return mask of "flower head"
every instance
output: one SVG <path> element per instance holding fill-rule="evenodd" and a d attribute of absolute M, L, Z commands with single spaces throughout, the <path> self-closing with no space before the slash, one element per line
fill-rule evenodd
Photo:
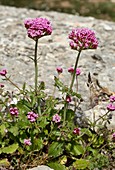
<path fill-rule="evenodd" d="M 115 101 L 115 96 L 110 96 L 110 101 L 113 102 Z"/>
<path fill-rule="evenodd" d="M 1 77 L 2 76 L 6 76 L 7 72 L 7 70 L 6 69 L 2 69 L 0 72 Z"/>
<path fill-rule="evenodd" d="M 114 111 L 115 109 L 115 105 L 112 104 L 114 103 L 110 103 L 109 105 L 108 103 L 107 109 L 110 111 Z"/>
<path fill-rule="evenodd" d="M 79 51 L 87 49 L 96 49 L 98 46 L 98 41 L 96 37 L 95 38 L 95 33 L 91 30 L 87 28 L 77 28 L 75 29 L 74 29 L 70 32 L 69 37 L 69 39 L 71 39 L 70 43 L 70 47 L 75 50 Z"/>
<path fill-rule="evenodd" d="M 69 103 L 71 102 L 71 98 L 68 94 L 66 97 L 66 102 Z"/>
<path fill-rule="evenodd" d="M 36 121 L 37 117 L 38 119 L 38 114 L 37 114 L 33 112 L 28 112 L 27 116 L 28 120 L 30 120 L 31 123 Z"/>
<path fill-rule="evenodd" d="M 76 70 L 76 74 L 77 76 L 81 74 L 81 71 L 78 67 Z"/>
<path fill-rule="evenodd" d="M 29 37 L 35 40 L 36 40 L 44 36 L 49 35 L 52 33 L 52 27 L 50 21 L 45 18 L 36 18 L 34 19 L 28 19 L 24 21 L 25 26 L 27 30 L 28 36 Z"/>
<path fill-rule="evenodd" d="M 4 84 L 0 84 L 0 88 L 3 88 L 4 86 Z"/>
<path fill-rule="evenodd" d="M 112 139 L 115 143 L 115 131 L 112 135 Z"/>
<path fill-rule="evenodd" d="M 79 135 L 80 133 L 80 128 L 74 128 L 73 133 L 74 134 Z"/>
<path fill-rule="evenodd" d="M 74 68 L 73 67 L 69 67 L 71 68 L 68 68 L 68 72 L 72 74 L 74 72 Z"/>
<path fill-rule="evenodd" d="M 24 144 L 29 146 L 32 145 L 31 140 L 32 139 L 24 139 Z"/>
<path fill-rule="evenodd" d="M 56 69 L 58 73 L 59 74 L 63 72 L 63 69 L 61 67 L 57 67 Z"/>
<path fill-rule="evenodd" d="M 15 116 L 13 115 L 18 116 L 19 113 L 17 108 L 16 107 L 14 108 L 10 108 L 9 110 L 11 115 L 13 116 Z"/>
<path fill-rule="evenodd" d="M 61 121 L 61 117 L 57 114 L 55 114 L 52 119 L 52 121 L 56 122 L 54 123 L 59 123 Z"/>

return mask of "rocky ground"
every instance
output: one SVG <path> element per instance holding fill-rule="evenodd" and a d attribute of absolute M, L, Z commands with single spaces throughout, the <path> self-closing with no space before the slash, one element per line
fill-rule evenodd
<path fill-rule="evenodd" d="M 67 71 L 68 67 L 73 66 L 75 62 L 77 53 L 76 51 L 70 49 L 69 45 L 68 34 L 72 28 L 77 27 L 86 27 L 90 28 L 94 30 L 99 40 L 99 46 L 97 50 L 91 50 L 83 51 L 79 63 L 79 67 L 82 72 L 80 77 L 79 75 L 79 93 L 81 93 L 86 102 L 89 95 L 89 91 L 86 84 L 88 77 L 88 73 L 90 72 L 92 76 L 99 80 L 102 87 L 106 87 L 110 91 L 114 93 L 115 91 L 115 23 L 96 19 L 91 17 L 83 17 L 75 15 L 64 14 L 55 12 L 45 12 L 23 9 L 25 8 L 19 8 L 0 6 L 0 69 L 5 68 L 8 70 L 8 74 L 11 75 L 11 79 L 17 84 L 21 87 L 24 82 L 28 82 L 28 85 L 33 85 L 34 79 L 34 66 L 29 56 L 32 57 L 34 54 L 34 41 L 27 37 L 26 30 L 23 23 L 26 18 L 45 17 L 49 19 L 52 23 L 53 28 L 53 32 L 51 36 L 45 37 L 39 40 L 39 48 L 38 53 L 39 59 L 38 63 L 39 67 L 39 81 L 45 81 L 47 89 L 51 94 L 53 88 L 54 78 L 57 75 L 56 70 L 56 66 L 61 66 L 64 70 L 63 74 L 60 78 L 66 83 L 64 84 L 69 84 L 70 77 Z M 6 89 L 11 90 L 15 90 L 11 85 L 7 85 L 5 81 L 4 84 Z M 115 120 L 115 115 L 113 121 L 113 126 L 115 126 L 114 122 Z M 0 78 L 0 83 L 3 83 L 1 79 Z M 88 107 L 84 107 L 85 110 Z"/>

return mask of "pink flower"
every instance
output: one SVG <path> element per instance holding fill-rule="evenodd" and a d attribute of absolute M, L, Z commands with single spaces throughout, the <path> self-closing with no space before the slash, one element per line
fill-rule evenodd
<path fill-rule="evenodd" d="M 16 107 L 14 108 L 10 108 L 9 110 L 11 115 L 19 116 L 18 115 L 19 113 L 17 108 Z"/>
<path fill-rule="evenodd" d="M 115 131 L 112 135 L 112 139 L 115 143 Z"/>
<path fill-rule="evenodd" d="M 28 112 L 27 117 L 29 121 L 30 119 L 30 122 L 35 122 L 38 117 L 38 114 L 37 114 L 33 112 Z"/>
<path fill-rule="evenodd" d="M 34 19 L 28 19 L 24 21 L 25 26 L 27 30 L 28 36 L 29 37 L 35 40 L 36 40 L 44 36 L 49 35 L 52 33 L 52 27 L 50 21 L 45 18 L 36 18 Z"/>
<path fill-rule="evenodd" d="M 57 114 L 55 114 L 52 119 L 52 121 L 56 122 L 54 123 L 59 123 L 61 121 L 61 117 Z"/>
<path fill-rule="evenodd" d="M 72 74 L 74 72 L 74 68 L 73 67 L 69 67 L 71 68 L 68 68 L 68 72 Z"/>
<path fill-rule="evenodd" d="M 115 96 L 110 96 L 110 101 L 113 102 L 115 101 Z"/>
<path fill-rule="evenodd" d="M 59 74 L 63 72 L 63 69 L 61 67 L 57 67 L 56 69 L 58 73 Z"/>
<path fill-rule="evenodd" d="M 29 146 L 32 145 L 31 140 L 32 139 L 24 139 L 24 144 Z"/>
<path fill-rule="evenodd" d="M 70 43 L 70 47 L 75 50 L 79 51 L 87 49 L 96 49 L 98 46 L 98 41 L 96 37 L 95 38 L 95 33 L 91 30 L 87 28 L 77 28 L 75 29 L 74 29 L 70 32 L 69 37 L 69 39 L 71 39 Z"/>
<path fill-rule="evenodd" d="M 2 76 L 6 76 L 7 72 L 7 70 L 6 69 L 2 69 L 0 72 L 1 77 Z"/>
<path fill-rule="evenodd" d="M 0 87 L 3 88 L 5 86 L 2 84 L 0 84 Z"/>
<path fill-rule="evenodd" d="M 73 133 L 74 134 L 79 135 L 80 133 L 80 128 L 74 128 Z"/>
<path fill-rule="evenodd" d="M 110 111 L 114 111 L 115 109 L 115 105 L 112 104 L 114 103 L 110 103 L 107 107 L 108 110 Z"/>
<path fill-rule="evenodd" d="M 76 70 L 76 74 L 77 76 L 81 74 L 81 71 L 78 67 Z"/>
<path fill-rule="evenodd" d="M 71 97 L 70 96 L 66 96 L 66 102 L 69 103 L 71 102 Z"/>

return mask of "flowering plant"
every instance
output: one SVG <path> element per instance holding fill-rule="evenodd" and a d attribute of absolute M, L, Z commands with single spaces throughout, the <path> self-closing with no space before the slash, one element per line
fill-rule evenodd
<path fill-rule="evenodd" d="M 38 74 L 37 51 L 38 41 L 41 37 L 52 34 L 52 27 L 50 21 L 44 18 L 37 18 L 35 19 L 27 19 L 24 23 L 29 37 L 35 40 L 35 53 L 34 58 L 31 58 L 34 63 L 35 71 L 35 87 L 28 90 L 25 83 L 22 88 L 19 87 L 9 78 L 7 69 L 0 70 L 0 75 L 7 81 L 17 88 L 19 92 L 15 94 L 4 90 L 4 86 L 0 85 L 1 89 L 0 108 L 0 135 L 1 139 L 0 144 L 0 152 L 2 160 L 0 160 L 0 165 L 4 166 L 8 166 L 8 169 L 26 169 L 35 166 L 45 164 L 56 170 L 66 170 L 87 169 L 102 168 L 109 165 L 109 157 L 104 155 L 103 152 L 110 153 L 110 150 L 113 154 L 113 145 L 115 136 L 114 133 L 111 139 L 109 137 L 109 130 L 105 128 L 108 121 L 108 116 L 110 116 L 110 112 L 115 110 L 114 101 L 115 103 L 115 96 L 110 97 L 110 103 L 107 107 L 107 112 L 102 116 L 92 121 L 84 116 L 80 109 L 80 103 L 82 102 L 82 98 L 78 91 L 74 89 L 75 79 L 78 87 L 78 75 L 80 75 L 81 71 L 78 67 L 79 58 L 82 50 L 91 49 L 96 49 L 98 46 L 98 41 L 93 31 L 86 28 L 81 28 L 73 29 L 69 35 L 71 48 L 78 51 L 74 68 L 70 67 L 68 71 L 71 75 L 72 79 L 68 88 L 60 79 L 60 74 L 64 73 L 61 67 L 56 68 L 58 76 L 53 78 L 55 82 L 54 86 L 61 92 L 61 99 L 45 93 L 45 86 L 44 82 L 38 82 Z"/>

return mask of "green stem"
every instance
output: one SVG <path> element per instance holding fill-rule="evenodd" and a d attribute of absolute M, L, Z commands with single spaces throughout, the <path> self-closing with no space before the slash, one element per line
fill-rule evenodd
<path fill-rule="evenodd" d="M 41 110 L 40 103 L 40 99 L 38 99 L 37 103 L 38 101 L 38 111 L 40 117 L 41 115 Z"/>
<path fill-rule="evenodd" d="M 97 120 L 96 119 L 94 123 L 96 123 L 93 125 L 96 125 L 97 122 L 102 119 L 106 116 L 107 116 L 110 111 L 107 111 L 104 115 L 100 116 Z"/>
<path fill-rule="evenodd" d="M 37 95 L 37 91 L 38 77 L 38 71 L 37 58 L 37 51 L 38 39 L 36 39 L 35 44 L 35 54 L 34 58 L 35 70 L 35 95 Z"/>
<path fill-rule="evenodd" d="M 68 104 L 65 100 L 64 109 L 64 117 L 63 126 L 65 126 L 66 117 L 66 113 L 68 105 Z"/>
<path fill-rule="evenodd" d="M 76 72 L 77 67 L 80 55 L 81 51 L 80 50 L 77 56 L 76 61 L 74 68 L 74 70 L 71 83 L 70 86 L 69 91 L 71 91 L 75 80 Z M 66 117 L 66 113 L 68 105 L 68 104 L 65 100 L 64 109 L 64 116 L 63 127 L 65 125 Z M 77 78 L 76 76 L 76 80 L 77 82 Z M 67 95 L 66 96 L 67 98 Z"/>
<path fill-rule="evenodd" d="M 81 51 L 78 52 L 80 53 L 78 53 L 75 65 L 72 79 L 70 86 L 70 91 L 71 91 L 73 86 L 76 74 L 76 71 L 79 59 Z"/>
<path fill-rule="evenodd" d="M 7 81 L 8 81 L 15 87 L 20 91 L 22 90 L 14 83 L 6 76 L 5 77 Z"/>

